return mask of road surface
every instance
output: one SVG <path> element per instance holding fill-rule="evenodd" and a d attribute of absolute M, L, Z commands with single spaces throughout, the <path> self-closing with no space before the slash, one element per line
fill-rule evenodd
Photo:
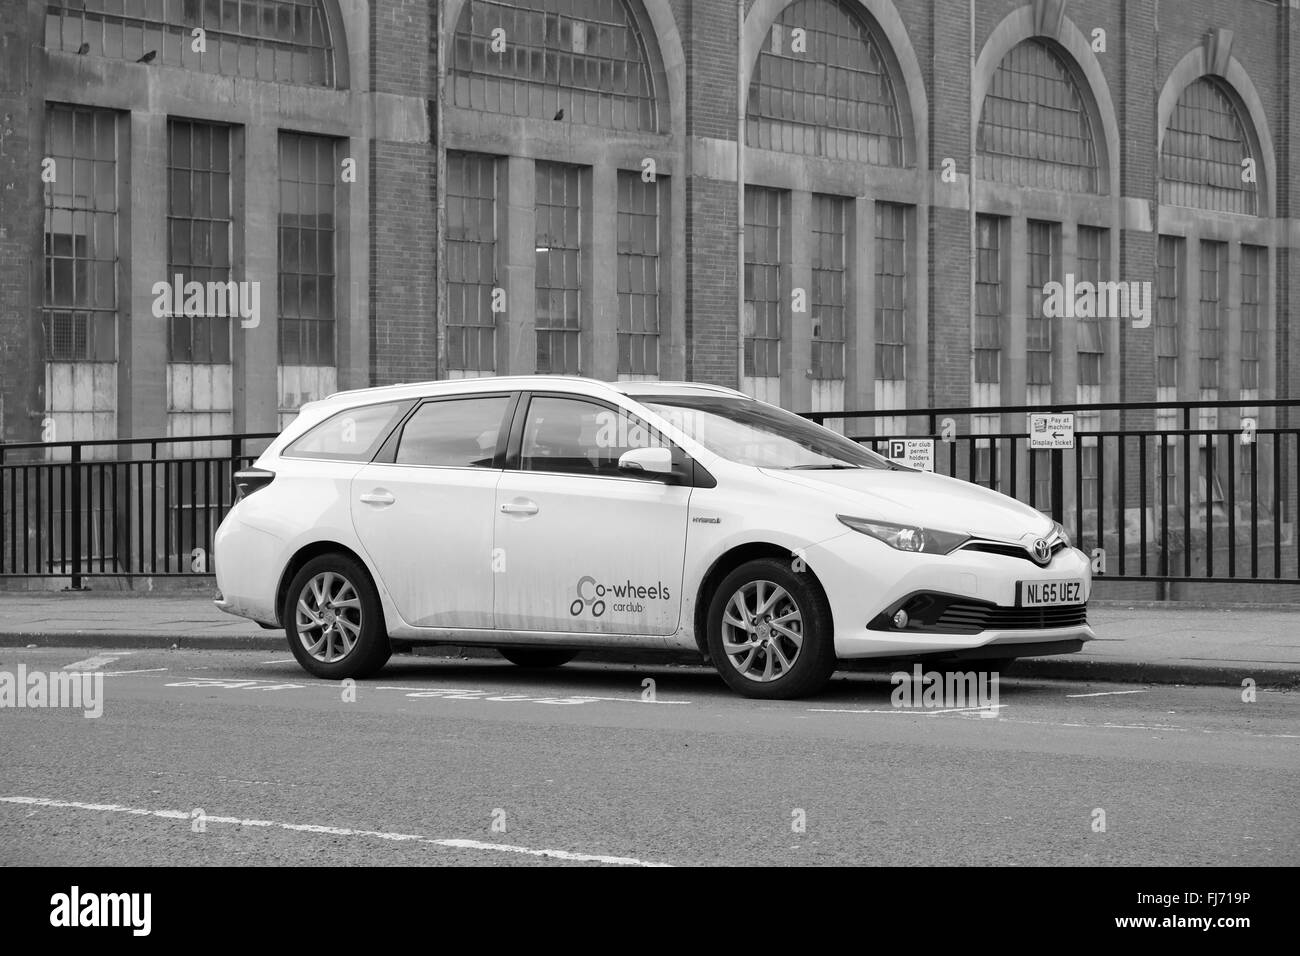
<path fill-rule="evenodd" d="M 103 715 L 93 719 L 72 708 L 0 708 L 0 863 L 84 865 L 376 865 L 907 864 L 1176 865 L 1300 863 L 1300 694 L 1262 690 L 1245 703 L 1240 689 L 1001 680 L 997 708 L 894 708 L 889 674 L 842 674 L 815 700 L 769 703 L 740 699 L 704 668 L 573 665 L 542 673 L 504 663 L 397 656 L 377 678 L 349 687 L 311 678 L 283 652 L 0 649 L 0 672 L 103 674 Z"/>

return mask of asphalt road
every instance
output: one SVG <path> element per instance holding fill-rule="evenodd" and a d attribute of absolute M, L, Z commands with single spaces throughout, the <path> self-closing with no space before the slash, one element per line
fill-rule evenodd
<path fill-rule="evenodd" d="M 1111 685 L 1003 679 L 996 711 L 894 709 L 887 675 L 843 674 L 816 700 L 764 704 L 735 696 L 711 673 L 699 668 L 571 665 L 554 672 L 526 672 L 504 663 L 397 657 L 377 679 L 356 684 L 353 702 L 340 684 L 311 679 L 283 652 L 0 649 L 0 671 L 54 672 L 72 666 L 104 676 L 103 716 L 90 720 L 74 709 L 0 708 L 0 864 L 127 865 L 334 865 L 939 864 L 1145 865 L 1296 864 L 1300 859 L 1300 694 L 1262 690 L 1251 704 L 1235 688 Z M 646 679 L 654 680 L 654 701 L 644 700 Z"/>

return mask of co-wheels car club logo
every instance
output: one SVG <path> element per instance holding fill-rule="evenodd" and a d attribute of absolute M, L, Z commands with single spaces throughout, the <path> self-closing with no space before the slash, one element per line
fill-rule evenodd
<path fill-rule="evenodd" d="M 576 597 L 570 605 L 570 615 L 577 617 L 588 609 L 593 617 L 601 617 L 608 610 L 615 612 L 643 613 L 646 607 L 640 602 L 648 600 L 670 600 L 670 589 L 660 581 L 652 585 L 635 585 L 629 580 L 616 584 L 602 584 L 590 575 L 581 577 L 575 587 Z"/>

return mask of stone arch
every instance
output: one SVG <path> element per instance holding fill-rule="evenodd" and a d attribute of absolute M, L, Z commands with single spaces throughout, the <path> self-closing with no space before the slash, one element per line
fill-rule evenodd
<path fill-rule="evenodd" d="M 1162 154 L 1165 134 L 1177 103 L 1186 89 L 1203 76 L 1216 76 L 1225 83 L 1233 95 L 1246 123 L 1246 132 L 1262 166 L 1258 180 L 1259 199 L 1257 215 L 1271 219 L 1275 214 L 1276 157 L 1264 105 L 1244 66 L 1235 57 L 1227 56 L 1217 69 L 1210 61 L 1205 46 L 1201 45 L 1187 52 L 1171 71 L 1159 94 L 1157 118 L 1157 158 Z"/>
<path fill-rule="evenodd" d="M 347 89 L 350 85 L 350 53 L 345 22 L 338 0 L 318 0 L 325 16 L 332 52 L 335 89 Z"/>
<path fill-rule="evenodd" d="M 684 137 L 686 129 L 686 110 L 685 57 L 680 33 L 671 9 L 670 0 L 629 0 L 635 11 L 643 16 L 650 29 L 642 31 L 656 84 L 656 95 L 668 111 L 668 123 L 659 122 L 659 132 L 667 132 L 676 137 Z M 459 22 L 468 0 L 444 0 L 444 48 L 449 49 L 454 40 Z"/>
<path fill-rule="evenodd" d="M 1104 74 L 1087 38 L 1070 19 L 1062 15 L 1057 23 L 1051 23 L 1051 18 L 1038 16 L 1034 6 L 1027 5 L 1012 12 L 993 29 L 978 56 L 972 76 L 972 97 L 971 130 L 978 128 L 989 86 L 998 67 L 1009 52 L 1026 39 L 1044 38 L 1054 41 L 1064 53 L 1067 64 L 1077 71 L 1076 79 L 1088 109 L 1094 135 L 1103 139 L 1098 145 L 1098 194 L 1119 196 L 1119 132 L 1114 105 Z"/>
<path fill-rule="evenodd" d="M 225 21 L 224 7 L 212 14 L 206 5 L 195 8 L 199 11 L 193 18 L 169 6 L 163 19 L 145 24 L 153 35 L 137 30 L 135 40 L 144 42 L 127 49 L 122 25 L 138 21 L 123 14 L 120 3 L 116 11 L 105 8 L 88 9 L 84 3 L 77 7 L 68 0 L 46 4 L 46 38 L 57 37 L 57 44 L 51 43 L 48 48 L 131 60 L 144 53 L 139 62 L 156 62 L 164 66 L 188 68 L 223 76 L 239 76 L 260 80 L 344 89 L 350 84 L 350 63 L 344 18 L 338 0 L 313 0 L 316 15 L 301 28 L 309 35 L 305 38 L 297 36 L 296 10 L 287 4 L 266 10 L 273 15 L 269 24 L 262 19 L 249 30 L 240 30 Z M 202 26 L 208 33 L 210 43 L 272 49 L 274 57 L 265 61 L 256 55 L 254 74 L 221 68 L 225 58 L 217 49 L 194 51 L 188 43 L 190 29 Z M 115 52 L 108 52 L 106 36 L 100 31 L 84 32 L 86 21 L 115 27 Z M 287 13 L 295 38 L 286 42 L 276 32 L 285 25 L 278 15 Z M 182 40 L 178 48 L 158 41 L 164 33 L 179 34 Z M 66 21 L 79 19 L 84 29 L 68 32 Z M 300 76 L 301 58 L 307 57 L 307 78 Z M 290 78 L 281 75 L 281 62 L 288 63 Z M 262 75 L 261 63 L 271 63 L 270 75 Z M 235 62 L 243 63 L 242 49 Z M 153 42 L 154 49 L 143 50 Z M 314 59 L 318 52 L 321 65 Z M 82 36 L 86 41 L 78 48 Z"/>
<path fill-rule="evenodd" d="M 891 0 L 842 0 L 846 5 L 865 15 L 881 33 L 883 54 L 892 58 L 896 73 L 895 91 L 904 144 L 904 165 L 924 169 L 928 167 L 928 103 L 923 74 L 906 28 Z M 742 52 L 745 69 L 742 95 L 746 101 L 761 49 L 773 25 L 782 12 L 797 0 L 755 0 L 745 19 Z M 747 110 L 747 102 L 742 101 L 742 108 Z"/>

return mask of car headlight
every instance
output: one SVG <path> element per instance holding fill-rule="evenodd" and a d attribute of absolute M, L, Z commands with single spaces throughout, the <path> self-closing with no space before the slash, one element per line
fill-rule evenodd
<path fill-rule="evenodd" d="M 875 521 L 869 519 L 844 515 L 837 515 L 838 520 L 851 529 L 871 536 L 898 550 L 917 553 L 948 554 L 968 540 L 970 535 L 943 531 L 915 526 Z"/>
<path fill-rule="evenodd" d="M 1053 536 L 1062 542 L 1066 548 L 1070 548 L 1072 544 L 1068 533 L 1062 524 L 1058 522 L 1054 522 L 1053 531 Z"/>

